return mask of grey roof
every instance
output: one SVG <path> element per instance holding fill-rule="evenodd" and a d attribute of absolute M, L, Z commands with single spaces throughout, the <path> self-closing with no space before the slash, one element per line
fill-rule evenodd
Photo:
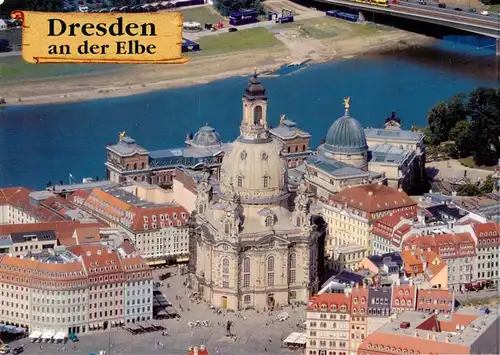
<path fill-rule="evenodd" d="M 297 124 L 290 120 L 284 120 L 280 125 L 272 129 L 270 129 L 270 133 L 275 136 L 285 139 L 291 139 L 297 137 L 306 138 L 310 138 L 311 136 L 310 134 L 297 128 Z"/>
<path fill-rule="evenodd" d="M 158 150 L 149 152 L 149 163 L 152 168 L 167 167 L 173 167 L 180 166 L 190 168 L 200 164 L 207 164 L 209 165 L 214 163 L 213 158 L 222 152 L 226 152 L 230 149 L 230 144 L 220 144 L 220 145 L 201 147 L 185 147 L 179 148 Z"/>
<path fill-rule="evenodd" d="M 132 156 L 136 154 L 142 154 L 144 155 L 148 153 L 148 151 L 142 147 L 137 144 L 135 140 L 130 137 L 124 137 L 116 144 L 108 146 L 107 149 L 111 150 L 121 156 Z"/>
<path fill-rule="evenodd" d="M 221 142 L 219 133 L 211 126 L 205 125 L 198 130 L 195 134 L 192 140 L 189 141 L 190 144 L 197 147 L 207 147 L 220 146 Z"/>
<path fill-rule="evenodd" d="M 157 204 L 143 200 L 132 193 L 118 186 L 119 187 L 114 187 L 107 189 L 103 189 L 103 191 L 125 202 L 133 205 L 140 208 L 151 208 L 163 206 L 176 206 L 176 203 L 169 203 Z"/>
<path fill-rule="evenodd" d="M 399 164 L 403 163 L 408 156 L 412 154 L 412 152 L 389 144 L 384 143 L 375 146 L 370 150 L 371 154 L 371 158 L 370 162 L 375 163 L 386 163 Z"/>
<path fill-rule="evenodd" d="M 363 170 L 357 168 L 351 165 L 326 157 L 323 152 L 319 151 L 318 154 L 311 156 L 307 157 L 306 160 L 307 164 L 313 165 L 322 170 L 334 176 L 344 177 L 355 176 L 369 176 L 369 173 Z"/>
<path fill-rule="evenodd" d="M 56 235 L 55 231 L 33 231 L 35 232 L 17 233 L 12 233 L 10 234 L 12 241 L 13 244 L 18 243 L 24 243 L 28 240 L 32 239 L 36 239 L 38 241 L 56 241 Z"/>
<path fill-rule="evenodd" d="M 380 128 L 366 128 L 364 130 L 365 136 L 369 139 L 382 139 L 399 140 L 409 142 L 418 142 L 423 138 L 424 134 L 420 132 L 416 132 L 405 130 L 392 130 Z"/>
<path fill-rule="evenodd" d="M 365 151 L 368 149 L 366 138 L 363 127 L 361 125 L 357 120 L 349 116 L 348 111 L 344 116 L 336 120 L 330 127 L 326 136 L 325 149 L 333 153 L 357 153 Z"/>
<path fill-rule="evenodd" d="M 11 246 L 12 244 L 12 240 L 10 235 L 1 235 L 0 238 L 0 247 L 5 246 Z"/>

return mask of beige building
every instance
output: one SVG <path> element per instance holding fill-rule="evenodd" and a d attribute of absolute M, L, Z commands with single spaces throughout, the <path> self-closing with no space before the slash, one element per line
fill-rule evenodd
<path fill-rule="evenodd" d="M 322 293 L 324 294 L 314 296 L 310 299 L 306 315 L 306 326 L 307 332 L 306 337 L 307 341 L 306 346 L 306 354 L 313 355 L 326 355 L 335 353 L 347 355 L 349 351 L 350 334 L 351 306 L 351 298 L 349 294 L 339 293 Z"/>
<path fill-rule="evenodd" d="M 120 253 L 96 243 L 76 246 L 66 248 L 62 247 L 31 257 L 4 255 L 0 256 L 0 323 L 23 327 L 30 331 L 30 339 L 63 340 L 71 333 L 85 333 L 92 330 L 104 329 L 124 323 L 131 308 L 139 308 L 133 320 L 149 320 L 152 316 L 152 273 L 140 256 Z M 123 300 L 128 300 L 126 295 L 132 291 L 139 291 L 141 303 L 134 307 L 127 305 Z M 134 283 L 140 283 L 140 287 L 136 287 Z"/>
<path fill-rule="evenodd" d="M 332 252 L 335 246 L 350 244 L 356 244 L 370 250 L 370 238 L 372 225 L 373 221 L 386 215 L 397 212 L 409 211 L 417 208 L 417 203 L 413 200 L 403 191 L 380 184 L 372 184 L 347 188 L 332 197 L 328 203 L 323 203 L 323 215 L 328 225 L 328 235 L 325 248 L 328 253 Z"/>
<path fill-rule="evenodd" d="M 279 148 L 270 135 L 267 117 L 267 95 L 256 74 L 247 87 L 243 100 L 243 117 L 240 127 L 240 135 L 224 158 L 221 168 L 221 177 L 218 185 L 214 185 L 208 173 L 203 174 L 197 185 L 196 217 L 192 224 L 193 242 L 193 254 L 191 258 L 191 279 L 200 296 L 205 300 L 219 307 L 233 309 L 255 308 L 262 309 L 301 301 L 306 303 L 312 293 L 317 291 L 319 285 L 318 268 L 318 240 L 320 233 L 312 224 L 309 209 L 310 203 L 305 180 L 299 185 L 294 210 L 290 211 L 288 206 L 287 165 L 279 152 Z"/>
<path fill-rule="evenodd" d="M 127 234 L 138 253 L 152 265 L 164 264 L 168 260 L 187 260 L 189 249 L 189 237 L 187 223 L 189 215 L 186 209 L 172 200 L 173 194 L 158 187 L 147 184 L 133 184 L 103 189 L 93 189 L 90 194 L 84 190 L 79 190 L 72 194 L 70 198 L 74 203 L 101 220 L 105 221 L 112 227 L 118 228 Z"/>
<path fill-rule="evenodd" d="M 352 271 L 356 271 L 360 268 L 360 264 L 366 255 L 367 251 L 365 247 L 355 244 L 348 244 L 344 245 L 340 245 L 330 249 L 332 252 L 328 257 L 326 261 L 327 268 L 331 271 L 339 272 L 345 269 Z"/>

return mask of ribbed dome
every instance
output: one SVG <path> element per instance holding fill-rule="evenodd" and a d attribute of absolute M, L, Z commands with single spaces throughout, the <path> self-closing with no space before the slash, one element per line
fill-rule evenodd
<path fill-rule="evenodd" d="M 218 145 L 221 143 L 220 136 L 216 130 L 212 126 L 205 125 L 198 130 L 194 136 L 192 140 L 192 145 L 202 147 Z"/>
<path fill-rule="evenodd" d="M 368 148 L 364 129 L 358 121 L 348 115 L 344 115 L 344 116 L 336 120 L 330 127 L 327 134 L 326 141 L 324 146 L 326 150 L 332 153 L 343 153 L 347 154 L 352 153 L 359 153 L 367 150 Z"/>

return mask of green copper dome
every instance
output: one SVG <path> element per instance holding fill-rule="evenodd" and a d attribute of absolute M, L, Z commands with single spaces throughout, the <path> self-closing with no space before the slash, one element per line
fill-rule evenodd
<path fill-rule="evenodd" d="M 364 130 L 360 123 L 355 119 L 349 116 L 347 109 L 346 114 L 342 117 L 336 120 L 330 127 L 327 134 L 324 147 L 328 152 L 345 154 L 356 153 L 367 151 L 368 147 Z"/>

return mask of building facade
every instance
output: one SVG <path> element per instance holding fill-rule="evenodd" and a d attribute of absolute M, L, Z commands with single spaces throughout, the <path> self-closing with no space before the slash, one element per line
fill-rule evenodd
<path fill-rule="evenodd" d="M 373 221 L 392 213 L 403 212 L 408 212 L 417 208 L 417 203 L 413 200 L 404 192 L 400 189 L 391 188 L 382 184 L 371 184 L 367 185 L 346 188 L 332 197 L 327 203 L 322 203 L 323 215 L 328 225 L 328 235 L 327 239 L 326 250 L 332 250 L 335 246 L 349 244 L 356 244 L 368 250 L 370 249 L 370 239 Z"/>
<path fill-rule="evenodd" d="M 134 139 L 125 135 L 125 132 L 121 133 L 118 143 L 107 146 L 106 175 L 108 180 L 117 183 L 121 183 L 131 180 L 142 182 L 146 182 L 168 188 L 172 186 L 175 169 L 178 167 L 195 170 L 210 169 L 215 176 L 219 175 L 220 165 L 226 149 L 220 140 L 220 136 L 212 127 L 205 125 L 194 134 L 188 134 L 184 146 L 179 148 L 149 151 L 138 145 Z"/>
<path fill-rule="evenodd" d="M 95 216 L 105 221 L 112 227 L 119 228 L 127 234 L 139 254 L 148 260 L 151 265 L 163 264 L 168 260 L 183 260 L 189 255 L 189 236 L 187 223 L 189 215 L 185 208 L 176 203 L 166 201 L 163 199 L 155 204 L 154 194 L 148 194 L 150 185 L 143 187 L 136 185 L 130 186 L 122 186 L 105 189 L 93 189 L 90 193 L 80 190 L 72 194 L 70 198 L 74 203 Z M 164 192 L 161 188 L 160 194 Z"/>
<path fill-rule="evenodd" d="M 298 128 L 296 123 L 286 118 L 285 115 L 282 115 L 279 125 L 275 128 L 270 129 L 269 131 L 271 135 L 281 147 L 281 154 L 286 161 L 288 168 L 294 168 L 302 164 L 307 157 L 312 154 L 310 143 L 311 135 Z"/>
<path fill-rule="evenodd" d="M 262 309 L 308 300 L 311 294 L 317 291 L 319 286 L 318 266 L 321 255 L 318 251 L 322 230 L 317 228 L 309 211 L 310 202 L 306 184 L 303 180 L 298 188 L 293 211 L 289 211 L 289 194 L 287 180 L 287 163 L 280 154 L 280 149 L 270 135 L 267 117 L 267 97 L 264 88 L 255 74 L 247 87 L 243 99 L 243 117 L 240 127 L 240 135 L 225 156 L 221 168 L 220 180 L 215 184 L 208 171 L 197 182 L 196 215 L 192 218 L 191 227 L 193 251 L 190 261 L 191 282 L 201 298 L 219 307 L 231 309 L 255 308 Z"/>

